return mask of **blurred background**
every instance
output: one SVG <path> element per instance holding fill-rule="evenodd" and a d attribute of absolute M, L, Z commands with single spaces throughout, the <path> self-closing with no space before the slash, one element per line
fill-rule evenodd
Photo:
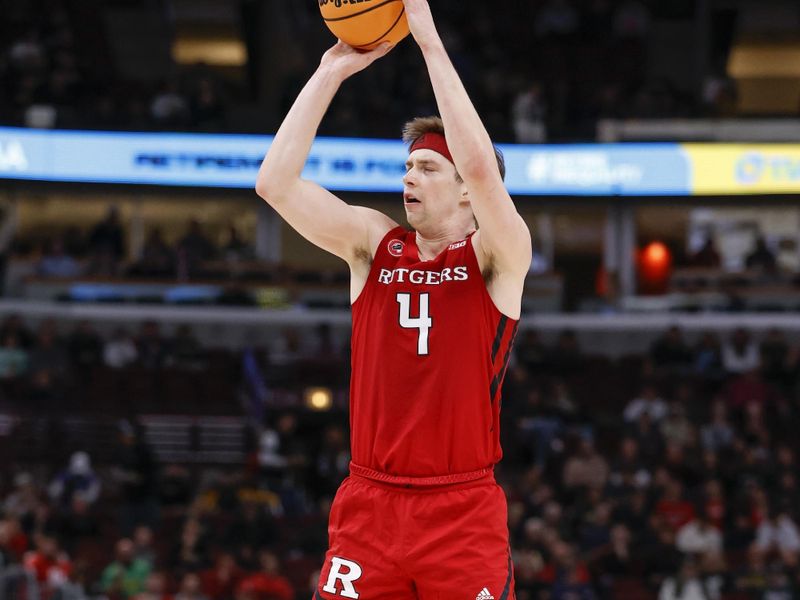
<path fill-rule="evenodd" d="M 332 39 L 312 0 L 0 0 L 0 599 L 267 600 L 311 597 L 324 553 L 329 504 L 348 467 L 349 291 L 347 265 L 302 241 L 253 193 L 255 174 L 272 135 Z M 525 289 L 523 320 L 503 390 L 503 460 L 496 473 L 509 498 L 509 520 L 519 599 L 800 599 L 800 492 L 797 467 L 800 383 L 800 7 L 795 0 L 463 0 L 432 3 L 446 46 L 493 138 L 510 157 L 509 189 L 533 233 L 535 251 Z M 437 112 L 419 50 L 407 39 L 386 58 L 344 84 L 322 125 L 307 173 L 351 202 L 376 208 L 404 222 L 399 183 L 405 154 L 397 139 L 405 119 Z"/>

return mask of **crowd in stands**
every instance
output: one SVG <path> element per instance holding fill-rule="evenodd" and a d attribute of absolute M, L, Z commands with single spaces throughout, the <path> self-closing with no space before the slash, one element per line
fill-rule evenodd
<path fill-rule="evenodd" d="M 534 330 L 521 331 L 504 389 L 503 430 L 505 457 L 495 474 L 507 492 L 518 599 L 624 599 L 702 600 L 791 599 L 800 591 L 800 551 L 797 424 L 800 413 L 800 346 L 776 329 L 758 337 L 743 329 L 722 336 L 709 332 L 691 344 L 675 326 L 657 337 L 648 353 L 612 359 L 585 353 L 570 330 L 546 344 Z M 78 446 L 60 453 L 62 464 L 13 464 L 0 482 L 0 555 L 7 566 L 1 584 L 21 586 L 33 576 L 54 597 L 83 598 L 85 593 L 117 599 L 186 598 L 261 600 L 310 597 L 326 545 L 325 521 L 335 490 L 349 469 L 345 412 L 321 413 L 270 408 L 268 401 L 258 419 L 244 403 L 240 409 L 254 424 L 246 462 L 222 470 L 194 465 L 156 463 L 148 444 L 127 421 L 120 422 L 118 451 L 102 457 Z M 287 366 L 301 354 L 290 336 L 265 351 L 261 363 Z M 316 357 L 343 358 L 325 327 L 308 334 L 316 340 Z M 269 388 L 293 383 L 272 378 Z"/>
<path fill-rule="evenodd" d="M 167 129 L 209 131 L 221 131 L 226 109 L 225 96 L 228 90 L 220 78 L 204 65 L 182 71 L 158 84 L 148 83 L 147 73 L 136 79 L 125 78 L 114 63 L 103 12 L 103 3 L 86 3 L 82 7 L 64 0 L 37 0 L 36 2 L 4 3 L 4 18 L 0 26 L 0 90 L 0 124 L 46 128 L 130 130 Z"/>
<path fill-rule="evenodd" d="M 148 232 L 137 257 L 129 261 L 126 244 L 127 230 L 120 220 L 118 210 L 112 206 L 104 219 L 84 231 L 74 227 L 64 229 L 46 237 L 38 236 L 20 237 L 12 242 L 12 258 L 37 261 L 32 275 L 45 279 L 74 279 L 86 277 L 167 279 L 185 281 L 204 277 L 207 265 L 215 261 L 227 264 L 228 270 L 232 270 L 232 264 L 255 260 L 254 247 L 244 239 L 234 225 L 229 225 L 222 243 L 216 243 L 196 218 L 189 220 L 182 235 L 172 243 L 166 240 L 161 227 L 154 227 Z"/>
<path fill-rule="evenodd" d="M 543 0 L 505 5 L 501 11 L 491 4 L 474 0 L 435 6 L 445 43 L 493 138 L 502 142 L 531 142 L 595 138 L 595 122 L 601 118 L 693 116 L 731 112 L 735 93 L 726 77 L 714 73 L 700 99 L 685 91 L 693 87 L 648 76 L 646 72 L 649 33 L 654 19 L 667 15 L 691 18 L 693 11 L 646 0 Z M 43 0 L 10 10 L 0 37 L 0 88 L 14 93 L 0 95 L 0 123 L 50 127 L 144 130 L 151 129 L 222 131 L 230 111 L 237 111 L 233 93 L 206 67 L 175 69 L 175 75 L 155 86 L 126 80 L 117 72 L 101 16 L 92 30 L 75 25 L 87 16 L 75 13 L 76 7 L 62 0 Z M 434 100 L 417 48 L 405 41 L 389 58 L 347 84 L 336 99 L 320 133 L 332 135 L 398 137 L 400 127 L 411 115 L 436 113 Z M 275 127 L 333 39 L 319 18 L 316 3 L 289 3 L 284 17 L 291 43 L 281 60 L 280 84 L 260 87 L 279 98 L 280 115 L 268 115 L 254 126 Z M 95 41 L 86 49 L 86 37 Z"/>
<path fill-rule="evenodd" d="M 453 61 L 493 139 L 503 142 L 535 143 L 554 140 L 595 139 L 598 118 L 642 118 L 692 116 L 718 113 L 731 99 L 727 79 L 704 98 L 695 98 L 671 82 L 647 76 L 648 37 L 654 20 L 665 12 L 664 3 L 640 0 L 541 0 L 504 5 L 502 9 L 485 2 L 464 2 L 435 5 L 434 10 L 441 33 Z M 329 135 L 395 136 L 408 115 L 436 113 L 436 104 L 417 48 L 406 42 L 397 47 L 386 61 L 380 61 L 343 87 L 322 124 L 322 132 Z M 295 5 L 297 38 L 310 41 L 292 60 L 281 111 L 286 111 L 331 38 L 319 35 L 318 18 L 314 4 Z"/>

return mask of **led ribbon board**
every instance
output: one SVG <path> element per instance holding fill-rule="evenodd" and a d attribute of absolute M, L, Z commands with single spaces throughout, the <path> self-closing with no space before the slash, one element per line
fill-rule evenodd
<path fill-rule="evenodd" d="M 738 194 L 800 193 L 800 145 L 750 146 L 711 144 L 589 144 L 581 145 L 501 145 L 507 164 L 507 188 L 514 195 L 625 196 L 680 196 Z M 0 179 L 253 189 L 260 163 L 272 140 L 272 136 L 64 131 L 0 128 Z M 317 138 L 302 175 L 333 191 L 380 192 L 401 192 L 407 150 L 400 141 L 345 138 Z"/>

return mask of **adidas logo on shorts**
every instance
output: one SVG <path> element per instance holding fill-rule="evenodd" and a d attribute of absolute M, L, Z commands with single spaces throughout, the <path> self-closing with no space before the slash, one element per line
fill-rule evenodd
<path fill-rule="evenodd" d="M 476 600 L 494 600 L 494 597 L 485 586 L 479 593 L 476 597 Z"/>

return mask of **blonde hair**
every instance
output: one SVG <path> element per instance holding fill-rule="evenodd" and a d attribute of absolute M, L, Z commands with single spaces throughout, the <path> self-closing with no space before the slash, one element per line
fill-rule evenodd
<path fill-rule="evenodd" d="M 427 117 L 418 117 L 406 123 L 403 128 L 402 137 L 403 142 L 410 147 L 424 134 L 433 133 L 445 135 L 444 124 L 441 118 L 437 116 L 429 116 Z M 505 179 L 506 170 L 504 158 L 502 152 L 495 146 L 494 150 L 501 178 Z M 456 176 L 459 182 L 463 180 L 457 171 Z"/>

